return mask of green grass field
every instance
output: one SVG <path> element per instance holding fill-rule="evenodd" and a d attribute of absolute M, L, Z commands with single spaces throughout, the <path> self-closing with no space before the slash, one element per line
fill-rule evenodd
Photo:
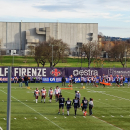
<path fill-rule="evenodd" d="M 1 60 L 0 58 L 0 66 L 9 66 L 22 67 L 20 66 L 25 67 L 29 67 L 27 66 L 33 67 L 37 67 L 37 65 L 35 61 L 34 62 L 34 58 L 29 56 L 25 58 L 24 56 L 14 56 L 14 64 L 13 61 L 13 56 L 3 56 Z M 82 62 L 82 66 L 81 63 L 81 56 L 78 60 L 78 58 L 74 58 L 75 57 L 71 58 L 68 58 L 64 60 L 64 64 L 61 60 L 55 67 L 82 67 L 80 66 L 84 67 L 88 67 L 88 61 L 86 58 L 85 61 L 83 57 Z M 122 66 L 120 62 L 110 61 L 104 61 L 104 63 L 102 67 L 102 65 L 98 63 L 99 64 L 92 62 L 90 65 L 90 67 L 94 67 L 99 68 L 104 67 L 102 68 L 114 68 L 112 67 L 118 68 L 122 68 Z M 126 62 L 127 68 L 130 67 L 130 62 L 128 61 Z M 50 64 L 47 62 L 44 67 L 50 67 Z M 41 67 L 42 67 L 41 63 L 40 66 Z M 25 62 L 26 60 L 26 64 Z"/>
<path fill-rule="evenodd" d="M 79 90 L 83 99 L 84 95 L 88 100 L 90 97 L 94 99 L 94 103 L 93 114 L 92 116 L 86 115 L 88 116 L 84 117 L 80 107 L 79 109 L 78 107 L 76 118 L 74 115 L 74 110 L 73 105 L 70 111 L 70 116 L 67 116 L 67 111 L 65 107 L 65 115 L 60 114 L 59 116 L 58 113 L 58 104 L 59 103 L 55 102 L 54 96 L 52 103 L 49 103 L 49 99 L 50 98 L 46 97 L 46 103 L 41 103 L 40 99 L 40 97 L 38 102 L 36 105 L 33 95 L 33 93 L 36 87 L 38 87 L 40 91 L 44 85 L 45 89 L 46 87 L 47 93 L 50 87 L 56 88 L 54 87 L 58 84 L 61 88 L 61 83 L 33 83 L 28 85 L 32 88 L 30 89 L 26 89 L 28 88 L 22 87 L 23 88 L 18 87 L 18 84 L 10 84 L 12 85 L 11 92 L 12 97 L 11 100 L 11 130 L 33 130 L 31 129 L 37 130 L 37 129 L 41 130 L 45 129 L 46 130 L 52 130 L 50 129 L 57 130 L 100 130 L 130 130 L 130 89 L 127 85 L 126 83 L 124 87 L 108 86 L 104 87 L 99 85 L 97 89 L 93 86 L 88 86 L 87 85 L 85 89 L 80 89 L 81 85 L 79 83 L 73 85 L 73 90 L 62 90 L 62 94 L 65 99 L 69 98 L 74 100 L 75 90 Z M 7 84 L 5 83 L 1 83 L 0 86 L 0 127 L 4 130 L 6 129 L 7 115 Z M 87 110 L 88 112 L 88 107 Z"/>

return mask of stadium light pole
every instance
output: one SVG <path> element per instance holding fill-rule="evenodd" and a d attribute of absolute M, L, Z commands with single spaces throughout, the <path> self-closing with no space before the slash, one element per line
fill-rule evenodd
<path fill-rule="evenodd" d="M 53 44 L 52 46 L 52 68 L 53 66 Z"/>
<path fill-rule="evenodd" d="M 126 67 L 126 56 L 127 48 L 125 48 L 125 69 Z"/>
<path fill-rule="evenodd" d="M 7 100 L 7 130 L 10 130 L 10 125 L 11 119 L 10 121 L 11 115 L 11 77 L 12 67 L 8 67 L 8 87 Z"/>

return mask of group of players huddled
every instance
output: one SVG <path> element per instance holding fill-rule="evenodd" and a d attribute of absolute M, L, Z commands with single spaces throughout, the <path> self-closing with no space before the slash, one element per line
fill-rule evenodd
<path fill-rule="evenodd" d="M 69 117 L 69 111 L 72 105 L 73 106 L 74 106 L 75 115 L 76 117 L 77 109 L 78 108 L 80 108 L 80 101 L 81 93 L 80 95 L 79 91 L 75 91 L 75 97 L 72 102 L 69 97 L 65 102 L 65 98 L 61 95 L 61 90 L 57 85 L 56 88 L 53 93 L 53 89 L 51 87 L 48 92 L 48 97 L 49 95 L 50 101 L 49 99 L 50 103 L 51 103 L 53 95 L 55 95 L 55 99 L 57 103 L 59 100 L 59 109 L 58 114 L 60 114 L 60 110 L 62 107 L 62 113 L 64 116 L 64 105 L 66 106 L 67 110 L 67 114 Z M 92 109 L 94 105 L 93 103 L 93 99 L 91 97 L 89 102 L 84 96 L 81 104 L 83 115 L 86 116 L 87 112 L 87 108 L 89 103 L 89 115 L 92 115 Z M 37 87 L 35 91 L 34 92 L 35 99 L 37 104 L 38 102 L 38 98 L 41 94 L 41 102 L 43 102 L 43 98 L 44 98 L 44 102 L 45 104 L 45 99 L 47 94 L 46 90 L 43 86 L 43 89 L 41 89 L 41 93 L 38 89 Z"/>

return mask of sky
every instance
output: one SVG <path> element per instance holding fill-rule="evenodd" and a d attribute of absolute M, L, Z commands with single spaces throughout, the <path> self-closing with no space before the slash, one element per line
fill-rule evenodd
<path fill-rule="evenodd" d="M 0 21 L 11 22 L 21 22 L 57 22 L 78 23 L 98 23 L 98 32 L 101 33 L 106 36 L 122 37 L 130 37 L 130 0 L 38 0 L 0 0 Z"/>

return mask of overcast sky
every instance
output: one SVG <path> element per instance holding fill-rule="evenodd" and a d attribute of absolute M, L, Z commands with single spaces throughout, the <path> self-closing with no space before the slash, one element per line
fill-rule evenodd
<path fill-rule="evenodd" d="M 0 21 L 15 22 L 20 22 L 21 20 L 24 22 L 60 22 L 81 23 L 98 23 L 98 32 L 102 32 L 104 35 L 109 36 L 130 37 L 130 0 L 38 0 L 0 0 Z"/>

